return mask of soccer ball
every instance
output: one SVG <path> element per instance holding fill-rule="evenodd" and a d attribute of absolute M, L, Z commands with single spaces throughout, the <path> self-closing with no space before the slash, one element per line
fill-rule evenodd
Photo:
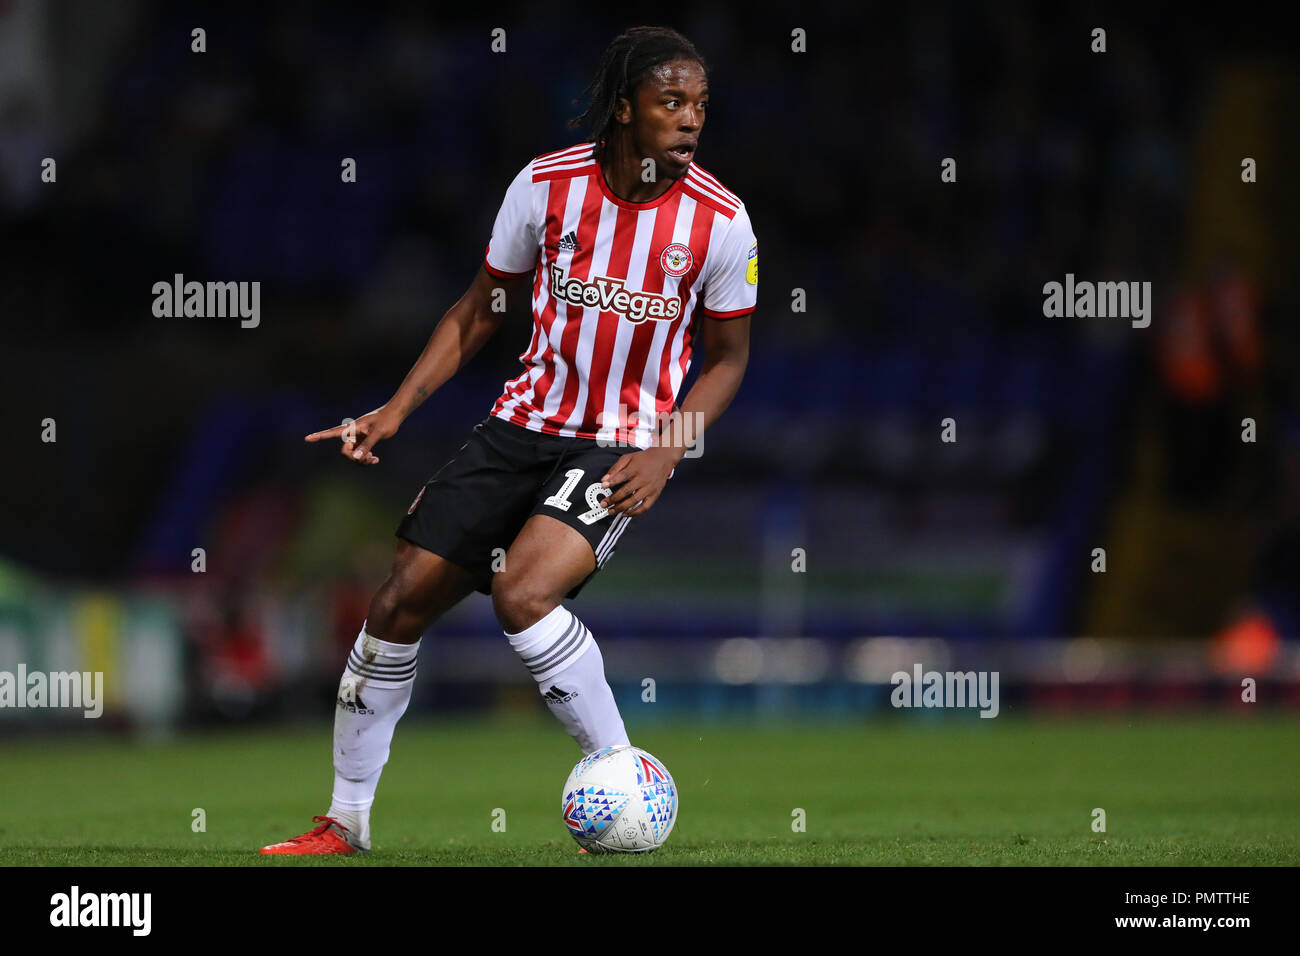
<path fill-rule="evenodd" d="M 677 786 L 663 763 L 645 751 L 627 744 L 602 749 L 586 756 L 575 766 L 564 785 L 561 805 L 564 822 L 577 842 L 590 853 L 649 853 L 665 842 L 676 821 L 678 805 Z"/>

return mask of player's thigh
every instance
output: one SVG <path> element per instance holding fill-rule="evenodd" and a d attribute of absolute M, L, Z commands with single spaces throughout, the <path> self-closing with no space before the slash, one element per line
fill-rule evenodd
<path fill-rule="evenodd" d="M 505 555 L 504 566 L 492 578 L 492 596 L 494 609 L 501 624 L 509 631 L 522 631 L 550 612 L 562 599 L 590 576 L 595 568 L 595 559 L 591 546 L 582 535 L 561 521 L 545 515 L 534 514 L 527 520 Z"/>
<path fill-rule="evenodd" d="M 538 590 L 563 594 L 595 568 L 594 554 L 587 540 L 579 533 L 561 521 L 545 515 L 533 514 L 528 519 L 506 553 L 503 570 L 494 578 L 494 589 L 503 574 L 516 578 L 526 578 L 536 584 Z"/>
<path fill-rule="evenodd" d="M 632 519 L 624 515 L 611 516 L 601 503 L 611 492 L 601 488 L 600 480 L 626 449 L 593 447 L 579 451 L 564 461 L 538 492 L 532 512 L 506 555 L 505 573 L 494 576 L 492 591 L 494 606 L 503 625 L 525 621 L 524 627 L 553 608 L 563 597 L 574 598 L 612 554 L 615 546 Z"/>
<path fill-rule="evenodd" d="M 470 572 L 480 592 L 489 594 L 494 569 L 529 516 L 549 464 L 538 452 L 535 435 L 513 426 L 490 419 L 476 427 L 468 443 L 427 482 L 396 529 L 399 537 Z"/>
<path fill-rule="evenodd" d="M 624 447 L 601 447 L 593 444 L 568 458 L 540 491 L 531 514 L 549 516 L 561 522 L 585 541 L 594 558 L 593 573 L 604 566 L 635 519 L 623 514 L 612 515 L 603 505 L 614 490 L 602 488 L 601 479 L 628 450 Z"/>
<path fill-rule="evenodd" d="M 389 576 L 372 601 L 372 612 L 382 617 L 400 613 L 421 615 L 430 623 L 458 603 L 475 590 L 476 576 L 464 567 L 403 539 L 399 539 Z"/>

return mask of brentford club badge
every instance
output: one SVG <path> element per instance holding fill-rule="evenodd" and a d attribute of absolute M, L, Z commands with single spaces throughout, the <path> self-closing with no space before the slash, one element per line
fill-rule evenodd
<path fill-rule="evenodd" d="M 693 266 L 693 257 L 689 247 L 681 243 L 673 243 L 664 248 L 660 258 L 661 266 L 666 274 L 673 277 L 679 277 L 685 275 Z"/>

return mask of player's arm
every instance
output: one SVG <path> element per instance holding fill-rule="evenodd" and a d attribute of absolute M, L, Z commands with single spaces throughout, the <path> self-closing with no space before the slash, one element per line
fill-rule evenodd
<path fill-rule="evenodd" d="M 652 447 L 623 456 L 602 479 L 603 487 L 620 486 L 602 503 L 613 514 L 640 515 L 650 508 L 661 493 L 670 474 L 687 450 L 687 443 L 700 443 L 704 431 L 721 416 L 738 391 L 747 365 L 751 314 L 725 320 L 704 316 L 701 337 L 705 360 L 700 375 L 679 407 L 680 414 L 669 418 L 666 427 L 654 436 Z"/>
<path fill-rule="evenodd" d="M 396 433 L 405 418 L 467 363 L 482 347 L 501 324 L 506 312 L 491 309 L 496 289 L 504 289 L 507 297 L 521 288 L 527 277 L 497 278 L 481 265 L 479 271 L 469 289 L 445 314 L 435 328 L 421 354 L 393 396 L 382 406 L 360 417 L 348 425 L 341 425 L 308 435 L 305 440 L 310 442 L 342 437 L 341 454 L 366 466 L 380 461 L 371 451 L 377 442 Z"/>

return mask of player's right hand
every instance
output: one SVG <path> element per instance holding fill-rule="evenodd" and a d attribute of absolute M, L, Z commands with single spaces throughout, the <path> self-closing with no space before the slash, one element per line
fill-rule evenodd
<path fill-rule="evenodd" d="M 340 451 L 343 456 L 356 463 L 366 465 L 378 464 L 379 458 L 370 451 L 380 441 L 396 433 L 401 423 L 401 417 L 384 406 L 363 415 L 354 421 L 305 436 L 305 441 L 314 442 L 335 437 L 342 439 Z"/>

